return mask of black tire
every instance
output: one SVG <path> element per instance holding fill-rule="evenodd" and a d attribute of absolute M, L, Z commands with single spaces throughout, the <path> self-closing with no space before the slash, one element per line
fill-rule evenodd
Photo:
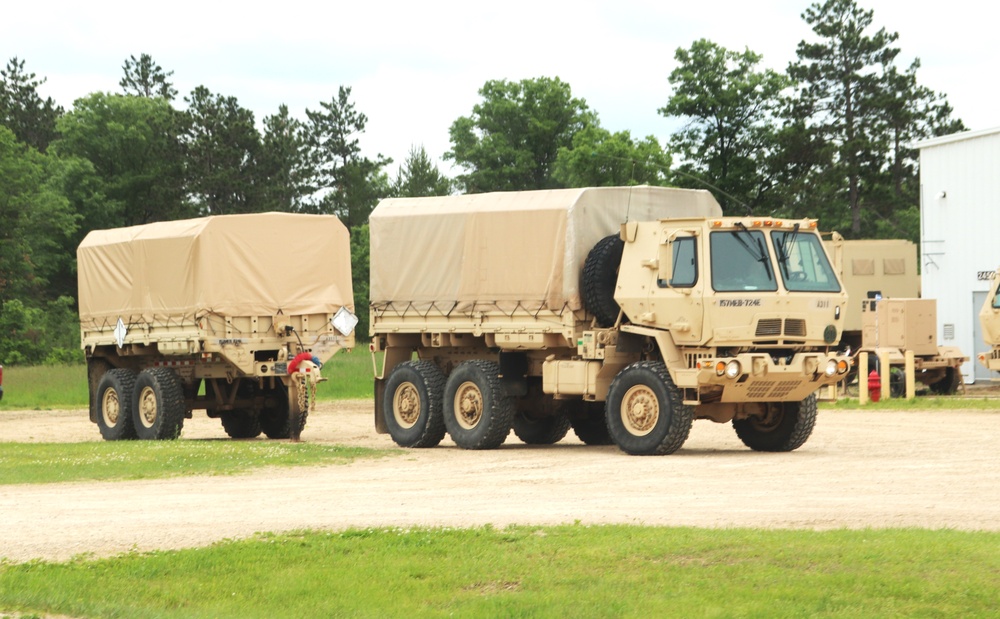
<path fill-rule="evenodd" d="M 961 373 L 958 368 L 952 367 L 946 369 L 945 377 L 938 381 L 929 385 L 930 390 L 937 395 L 952 395 L 957 393 L 962 380 Z"/>
<path fill-rule="evenodd" d="M 132 416 L 138 438 L 145 440 L 171 440 L 179 437 L 183 426 L 186 410 L 181 381 L 175 372 L 168 368 L 153 367 L 142 371 L 136 379 L 132 402 Z"/>
<path fill-rule="evenodd" d="M 482 360 L 470 360 L 462 363 L 455 368 L 446 380 L 443 399 L 443 412 L 446 429 L 456 444 L 465 449 L 495 449 L 502 444 L 510 433 L 515 410 L 513 398 L 505 394 L 499 377 L 500 369 L 498 363 Z"/>
<path fill-rule="evenodd" d="M 763 418 L 756 416 L 743 419 L 734 419 L 732 423 L 737 435 L 746 446 L 756 451 L 775 452 L 786 452 L 794 450 L 803 445 L 812 433 L 817 415 L 817 395 L 813 394 L 800 402 L 767 403 L 767 415 Z"/>
<path fill-rule="evenodd" d="M 564 415 L 559 414 L 540 417 L 533 416 L 522 411 L 517 411 L 513 419 L 513 430 L 516 436 L 524 443 L 538 445 L 549 445 L 557 443 L 565 437 L 570 427 L 570 420 Z"/>
<path fill-rule="evenodd" d="M 412 448 L 427 448 L 437 446 L 446 434 L 443 412 L 444 375 L 438 367 L 429 361 L 409 361 L 398 365 L 391 371 L 386 383 L 382 414 L 391 438 L 400 446 Z"/>
<path fill-rule="evenodd" d="M 582 297 L 585 308 L 593 315 L 601 327 L 611 327 L 617 320 L 621 308 L 614 299 L 618 270 L 625 244 L 618 235 L 610 235 L 597 243 L 588 254 L 584 264 L 581 286 Z"/>
<path fill-rule="evenodd" d="M 906 394 L 906 381 L 905 372 L 902 368 L 892 367 L 889 374 L 890 384 L 890 397 L 895 398 L 905 398 Z"/>
<path fill-rule="evenodd" d="M 588 402 L 580 400 L 566 400 L 568 404 L 572 401 L 572 405 L 567 404 L 567 415 L 574 433 L 580 441 L 587 445 L 610 445 L 614 444 L 608 429 L 605 414 L 605 402 Z"/>
<path fill-rule="evenodd" d="M 107 372 L 114 368 L 108 362 L 101 358 L 87 358 L 88 382 L 89 404 L 89 413 L 91 421 L 96 422 L 99 416 L 98 399 L 98 391 L 101 381 Z"/>
<path fill-rule="evenodd" d="M 283 385 L 278 385 L 275 389 L 267 391 L 264 395 L 268 402 L 260 412 L 259 419 L 262 431 L 269 439 L 288 439 L 291 435 L 290 407 L 288 397 L 288 389 Z M 308 411 L 303 411 L 301 418 L 301 426 L 300 431 L 304 428 Z"/>
<path fill-rule="evenodd" d="M 133 396 L 136 379 L 136 373 L 129 369 L 109 369 L 99 380 L 94 392 L 95 407 L 97 424 L 104 440 L 131 440 L 137 437 L 135 426 L 132 417 Z"/>
<path fill-rule="evenodd" d="M 606 423 L 611 437 L 621 450 L 632 455 L 666 455 L 677 451 L 687 439 L 693 420 L 692 408 L 683 404 L 682 395 L 673 382 L 663 362 L 655 361 L 642 361 L 627 366 L 613 380 L 609 390 L 606 406 Z"/>
<path fill-rule="evenodd" d="M 249 439 L 258 437 L 262 432 L 259 412 L 248 409 L 236 410 L 221 413 L 220 418 L 223 427 L 228 436 L 234 439 Z"/>
<path fill-rule="evenodd" d="M 256 410 L 253 403 L 256 393 L 256 382 L 249 379 L 241 379 L 236 386 L 236 407 L 226 411 L 218 411 L 218 416 L 227 435 L 234 439 L 245 439 L 254 438 L 260 435 L 262 431 L 260 423 L 260 412 Z"/>

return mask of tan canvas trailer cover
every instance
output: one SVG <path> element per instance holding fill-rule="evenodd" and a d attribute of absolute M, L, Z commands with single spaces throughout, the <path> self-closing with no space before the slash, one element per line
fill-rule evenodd
<path fill-rule="evenodd" d="M 198 339 L 212 339 L 216 345 L 225 346 L 226 338 L 266 339 L 279 337 L 274 328 L 289 323 L 299 334 L 333 332 L 328 319 L 342 307 L 354 312 L 348 231 L 335 216 L 267 213 L 217 216 L 89 232 L 78 249 L 79 312 L 84 347 L 117 343 L 114 331 L 119 319 L 129 332 L 123 342 L 160 345 L 160 353 L 190 354 Z M 336 335 L 338 342 L 317 346 L 317 354 L 353 345 L 353 339 Z M 307 317 L 317 324 L 302 324 Z"/>
<path fill-rule="evenodd" d="M 403 329 L 412 321 L 413 331 L 435 330 L 435 322 L 444 325 L 473 321 L 482 331 L 490 331 L 490 326 L 482 323 L 482 317 L 551 319 L 558 315 L 565 324 L 583 316 L 579 277 L 588 252 L 600 239 L 619 232 L 621 223 L 679 217 L 721 217 L 721 207 L 708 191 L 639 186 L 630 187 L 567 189 L 527 192 L 501 192 L 444 197 L 384 199 L 370 216 L 372 333 Z"/>

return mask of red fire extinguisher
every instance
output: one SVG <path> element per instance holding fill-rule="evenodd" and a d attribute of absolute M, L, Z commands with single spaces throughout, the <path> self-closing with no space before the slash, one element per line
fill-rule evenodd
<path fill-rule="evenodd" d="M 881 380 L 878 371 L 873 369 L 868 376 L 868 389 L 871 401 L 876 402 L 880 401 L 881 389 Z"/>

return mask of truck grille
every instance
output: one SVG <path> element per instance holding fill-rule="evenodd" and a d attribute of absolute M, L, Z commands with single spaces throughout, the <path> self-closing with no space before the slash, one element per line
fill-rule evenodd
<path fill-rule="evenodd" d="M 801 385 L 798 381 L 768 381 L 755 383 L 752 387 L 747 390 L 747 398 L 754 400 L 780 400 L 785 397 Z"/>
<path fill-rule="evenodd" d="M 758 322 L 755 335 L 758 337 L 774 337 L 783 335 L 797 337 L 804 337 L 806 333 L 805 319 L 788 319 L 784 320 L 775 318 L 776 319 L 762 319 Z"/>
<path fill-rule="evenodd" d="M 781 334 L 781 319 L 763 319 L 758 322 L 756 333 L 756 337 L 769 336 L 776 336 Z"/>
<path fill-rule="evenodd" d="M 805 337 L 806 333 L 806 324 L 804 319 L 785 319 L 785 335 L 790 336 Z"/>

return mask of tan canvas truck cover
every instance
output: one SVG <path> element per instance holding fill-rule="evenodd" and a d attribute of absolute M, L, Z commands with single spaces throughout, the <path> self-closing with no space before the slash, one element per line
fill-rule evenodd
<path fill-rule="evenodd" d="M 621 223 L 677 217 L 721 217 L 721 208 L 708 191 L 639 186 L 633 187 L 566 189 L 530 192 L 503 192 L 427 198 L 383 199 L 370 216 L 371 254 L 371 303 L 376 307 L 413 308 L 417 312 L 434 308 L 442 312 L 470 313 L 476 307 L 498 308 L 505 311 L 546 309 L 557 313 L 565 308 L 574 311 L 582 308 L 579 285 L 581 269 L 589 251 L 602 238 L 619 232 Z"/>
<path fill-rule="evenodd" d="M 220 316 L 264 316 L 336 313 L 343 306 L 354 311 L 348 231 L 335 216 L 266 213 L 258 214 L 216 216 L 89 232 L 77 250 L 81 328 L 101 330 L 121 319 L 127 324 L 166 324 L 189 323 L 208 313 Z M 296 248 L 308 247 L 311 260 L 305 263 L 297 257 Z"/>

